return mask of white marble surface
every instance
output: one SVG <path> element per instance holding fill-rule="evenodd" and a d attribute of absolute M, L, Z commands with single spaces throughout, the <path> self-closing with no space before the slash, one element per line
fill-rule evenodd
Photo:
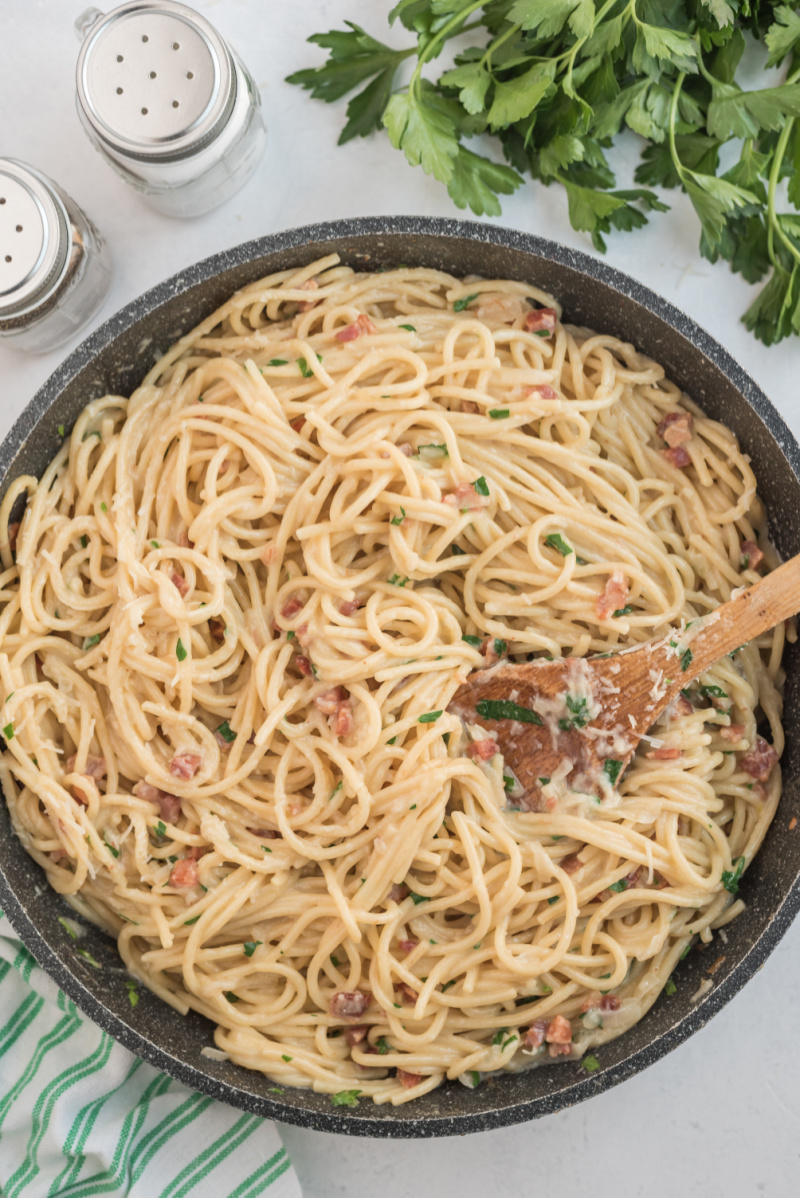
<path fill-rule="evenodd" d="M 796 1193 L 800 1148 L 800 1049 L 791 1018 L 800 982 L 800 925 L 794 926 L 756 979 L 704 1030 L 656 1066 L 604 1096 L 536 1123 L 455 1140 L 394 1143 L 329 1136 L 288 1127 L 284 1134 L 308 1197 L 463 1198 L 487 1194 L 526 1195 L 556 1188 L 560 1198 L 619 1198 L 668 1194 L 784 1197 Z M 74 64 L 79 47 L 70 24 L 82 7 L 81 0 L 0 0 L 0 110 L 4 132 L 0 152 L 27 160 L 58 180 L 92 216 L 110 242 L 116 265 L 111 293 L 92 325 L 187 263 L 258 235 L 316 220 L 379 214 L 458 215 L 441 186 L 406 165 L 383 136 L 336 148 L 344 105 L 326 107 L 281 81 L 288 71 L 323 60 L 304 38 L 351 18 L 382 38 L 402 44 L 404 31 L 386 32 L 387 0 L 195 0 L 197 6 L 237 45 L 261 88 L 270 133 L 266 158 L 246 189 L 220 210 L 200 219 L 179 223 L 150 211 L 108 170 L 86 140 L 74 110 Z M 610 238 L 608 261 L 649 284 L 700 322 L 752 373 L 799 435 L 798 342 L 765 349 L 738 322 L 754 290 L 722 265 L 714 267 L 697 257 L 698 227 L 688 203 L 672 194 L 673 210 L 639 233 Z M 570 229 L 562 194 L 530 183 L 504 202 L 503 223 L 593 252 L 588 239 Z M 71 347 L 37 358 L 0 346 L 0 436 Z M 632 135 L 616 157 L 622 186 L 629 177 L 639 150 Z"/>

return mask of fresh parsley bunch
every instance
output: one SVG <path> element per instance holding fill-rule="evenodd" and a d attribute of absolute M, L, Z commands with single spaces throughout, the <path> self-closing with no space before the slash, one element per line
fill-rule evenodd
<path fill-rule="evenodd" d="M 800 7 L 771 0 L 573 0 L 400 0 L 388 15 L 415 35 L 415 44 L 399 51 L 388 47 L 349 21 L 347 30 L 316 34 L 308 39 L 330 52 L 324 66 L 295 72 L 288 81 L 309 89 L 314 97 L 331 102 L 353 92 L 339 144 L 383 127 L 408 160 L 444 183 L 457 206 L 493 216 L 501 213 L 498 196 L 515 192 L 526 173 L 544 183 L 564 186 L 572 226 L 588 232 L 601 252 L 610 230 L 631 231 L 647 223 L 646 212 L 667 210 L 650 187 L 681 188 L 689 196 L 701 223 L 700 253 L 712 262 L 722 257 L 749 282 L 768 281 L 743 318 L 747 327 L 767 345 L 800 331 Z M 619 189 L 606 153 L 624 125 L 647 139 L 633 189 Z M 742 90 L 735 78 L 747 42 L 749 38 L 764 40 L 769 66 L 781 70 L 781 83 L 761 90 Z M 454 67 L 432 81 L 423 72 L 452 37 L 474 31 L 476 44 L 458 52 Z M 467 149 L 466 140 L 485 131 L 498 136 L 508 165 L 499 164 Z M 406 58 L 417 59 L 408 86 L 395 90 L 395 73 Z M 739 151 L 735 165 L 720 174 L 720 150 L 731 141 Z M 777 211 L 784 193 L 794 211 Z"/>

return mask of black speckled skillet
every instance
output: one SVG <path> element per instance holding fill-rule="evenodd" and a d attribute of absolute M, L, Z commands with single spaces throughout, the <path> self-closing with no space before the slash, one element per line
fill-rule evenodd
<path fill-rule="evenodd" d="M 785 558 L 800 552 L 800 447 L 764 394 L 723 348 L 681 312 L 638 283 L 596 259 L 548 241 L 495 226 L 425 218 L 370 218 L 310 226 L 253 241 L 208 259 L 168 279 L 119 312 L 76 349 L 35 396 L 0 447 L 0 487 L 21 473 L 40 474 L 59 448 L 58 425 L 70 427 L 86 402 L 107 392 L 129 394 L 162 352 L 241 286 L 263 275 L 337 251 L 345 263 L 369 270 L 404 264 L 437 267 L 455 274 L 526 280 L 552 293 L 562 302 L 566 320 L 626 339 L 664 365 L 669 375 L 712 415 L 732 428 L 751 457 L 770 516 L 771 534 Z M 328 1097 L 300 1089 L 274 1094 L 266 1076 L 201 1056 L 201 1048 L 212 1043 L 212 1026 L 197 1014 L 184 1018 L 144 990 L 135 1010 L 130 1005 L 114 943 L 91 927 L 81 943 L 103 966 L 99 971 L 81 957 L 57 918 L 71 911 L 48 887 L 44 876 L 12 835 L 7 809 L 0 803 L 0 904 L 32 954 L 81 1009 L 129 1049 L 191 1087 L 259 1115 L 322 1130 L 369 1136 L 432 1137 L 484 1130 L 543 1116 L 603 1091 L 648 1066 L 702 1027 L 749 979 L 775 947 L 800 907 L 800 836 L 785 833 L 791 815 L 800 815 L 800 726 L 795 718 L 800 694 L 800 654 L 795 648 L 787 654 L 785 788 L 779 813 L 740 889 L 748 908 L 728 929 L 724 963 L 714 975 L 712 988 L 694 1005 L 690 1002 L 718 949 L 692 953 L 677 971 L 677 994 L 660 1000 L 637 1026 L 596 1052 L 602 1068 L 589 1075 L 577 1062 L 491 1079 L 472 1092 L 455 1082 L 398 1109 L 362 1101 L 358 1108 L 332 1108 Z"/>

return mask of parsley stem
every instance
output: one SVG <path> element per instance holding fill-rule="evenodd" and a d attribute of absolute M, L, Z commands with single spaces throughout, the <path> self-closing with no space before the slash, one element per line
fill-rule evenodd
<path fill-rule="evenodd" d="M 438 52 L 438 47 L 457 29 L 462 26 L 464 20 L 474 12 L 483 7 L 484 0 L 478 0 L 466 8 L 459 11 L 450 19 L 428 43 L 420 54 L 415 68 L 408 86 L 409 94 L 418 88 L 422 69 L 426 62 Z"/>
<path fill-rule="evenodd" d="M 776 191 L 781 168 L 787 145 L 793 129 L 795 118 L 788 118 L 785 123 L 775 147 L 768 185 L 768 249 L 770 260 L 777 269 L 778 265 L 774 253 L 774 232 L 777 232 L 779 239 L 798 263 L 800 263 L 800 253 L 784 232 L 776 215 L 775 206 Z M 787 82 L 793 82 L 795 77 L 791 77 Z"/>
<path fill-rule="evenodd" d="M 675 125 L 679 98 L 685 77 L 685 71 L 677 75 L 670 103 L 669 116 L 669 140 L 671 156 L 682 185 L 685 183 L 686 169 L 681 162 L 677 152 L 675 136 Z"/>
<path fill-rule="evenodd" d="M 521 24 L 515 24 L 510 26 L 506 31 L 495 38 L 489 45 L 480 61 L 480 66 L 491 69 L 492 55 L 508 38 L 514 36 L 521 28 Z"/>

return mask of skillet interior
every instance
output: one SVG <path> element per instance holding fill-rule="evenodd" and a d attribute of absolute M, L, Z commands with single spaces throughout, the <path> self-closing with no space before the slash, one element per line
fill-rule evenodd
<path fill-rule="evenodd" d="M 540 238 L 478 223 L 421 218 L 372 218 L 310 226 L 253 241 L 206 260 L 160 284 L 106 322 L 71 354 L 33 399 L 0 447 L 0 492 L 21 472 L 40 475 L 59 447 L 58 425 L 70 427 L 87 402 L 109 391 L 128 395 L 162 352 L 244 284 L 273 271 L 308 262 L 335 250 L 348 265 L 373 270 L 405 264 L 437 267 L 453 273 L 526 280 L 553 293 L 563 304 L 565 319 L 629 340 L 657 361 L 713 417 L 733 428 L 751 458 L 769 514 L 771 535 L 784 558 L 800 552 L 800 447 L 761 390 L 719 345 L 677 309 L 601 261 Z M 657 1003 L 640 1023 L 597 1052 L 602 1068 L 589 1076 L 577 1062 L 491 1079 L 472 1092 L 454 1082 L 399 1108 L 377 1107 L 365 1100 L 358 1108 L 332 1108 L 327 1096 L 300 1089 L 270 1094 L 271 1082 L 262 1075 L 199 1055 L 203 1046 L 213 1044 L 211 1024 L 196 1013 L 184 1018 L 143 989 L 136 1009 L 131 1009 L 114 943 L 90 926 L 81 944 L 103 965 L 98 971 L 80 956 L 57 917 L 73 912 L 54 894 L 12 833 L 7 807 L 0 805 L 0 905 L 34 956 L 78 1006 L 129 1049 L 189 1086 L 256 1114 L 322 1130 L 370 1136 L 429 1137 L 485 1130 L 549 1114 L 606 1089 L 660 1058 L 708 1021 L 759 968 L 785 932 L 800 905 L 800 838 L 784 835 L 790 816 L 800 814 L 800 730 L 791 717 L 800 699 L 800 644 L 786 655 L 784 792 L 779 812 L 740 888 L 748 909 L 728 927 L 724 963 L 714 975 L 713 987 L 696 1005 L 690 1002 L 716 949 L 692 953 L 676 972 L 677 994 Z"/>

